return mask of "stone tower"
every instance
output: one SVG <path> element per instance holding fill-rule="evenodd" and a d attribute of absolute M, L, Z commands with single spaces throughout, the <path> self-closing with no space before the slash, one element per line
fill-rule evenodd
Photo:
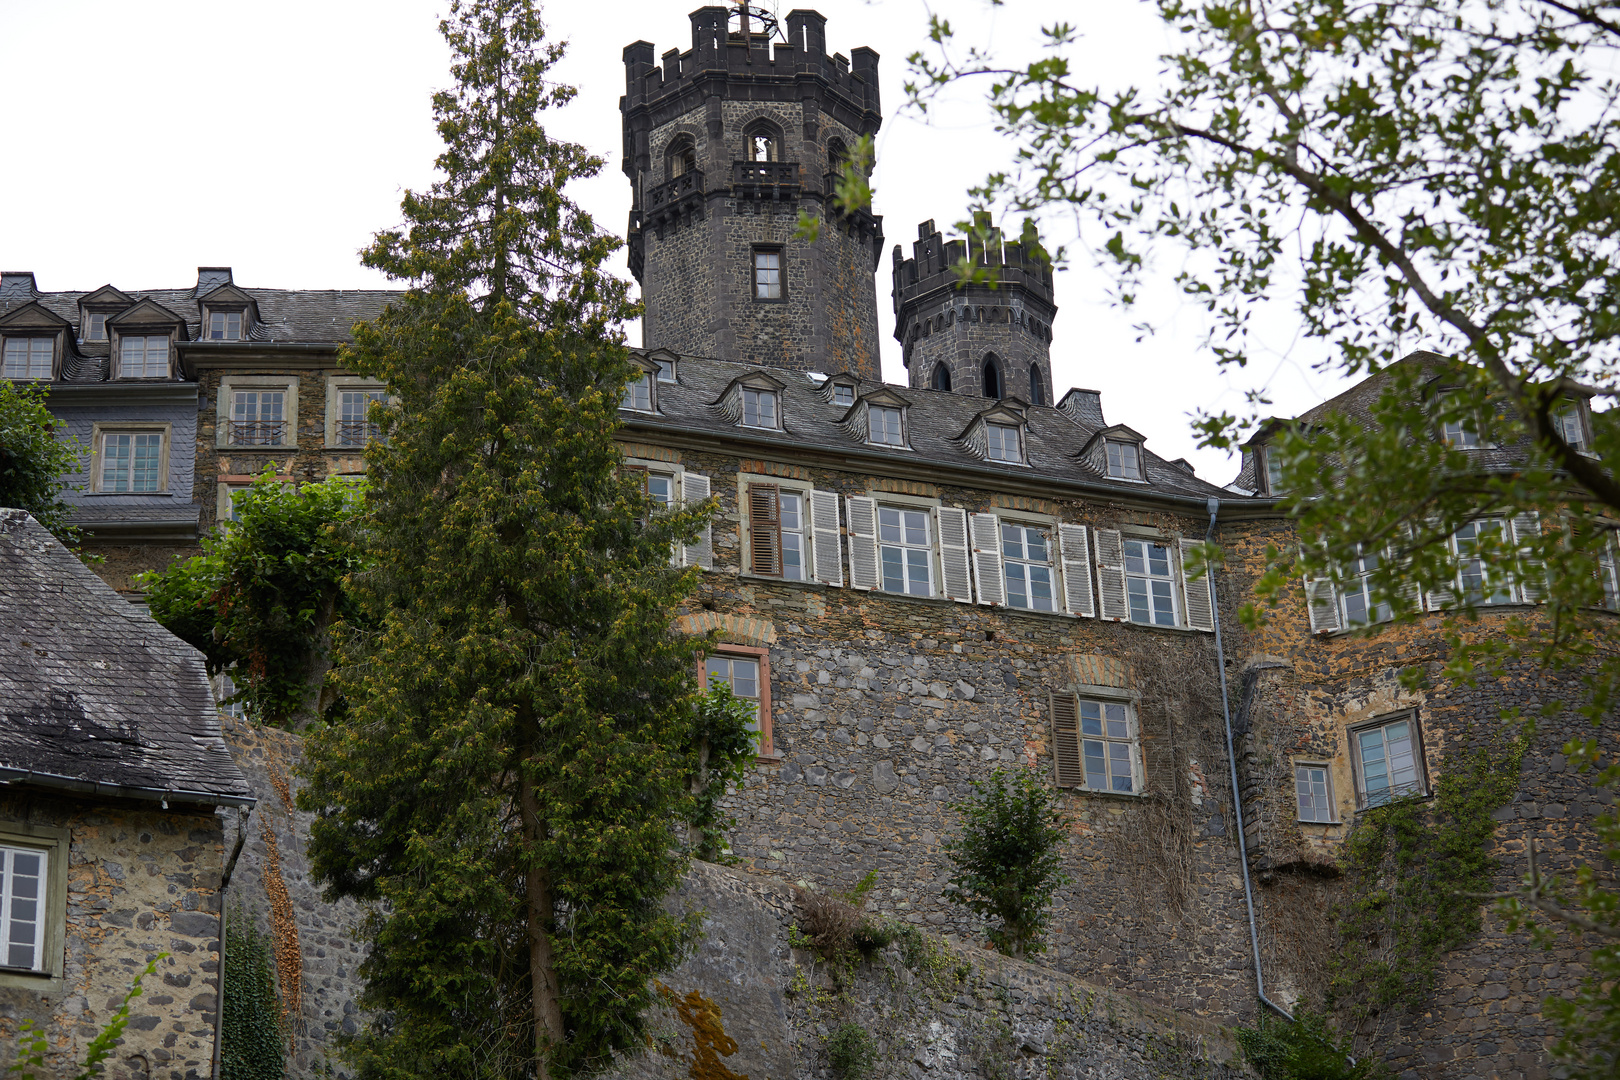
<path fill-rule="evenodd" d="M 903 258 L 900 244 L 893 249 L 893 300 L 896 317 L 895 337 L 901 342 L 911 387 L 939 389 L 975 396 L 1020 398 L 1031 404 L 1054 404 L 1049 354 L 1055 308 L 1051 264 L 1019 242 L 1004 242 L 999 229 L 990 229 L 988 214 L 976 214 L 976 232 L 989 238 L 944 241 L 932 220 L 921 223 L 911 259 Z M 968 254 L 975 266 L 987 268 L 995 285 L 975 283 L 961 288 L 956 266 Z"/>
<path fill-rule="evenodd" d="M 800 370 L 849 371 L 880 379 L 875 274 L 883 244 L 880 218 L 863 211 L 840 216 L 830 202 L 834 174 L 861 136 L 875 134 L 881 122 L 875 51 L 856 47 L 848 58 L 825 52 L 825 18 L 811 10 L 794 10 L 786 16 L 785 41 L 771 17 L 755 8 L 710 6 L 691 13 L 692 48 L 666 51 L 655 65 L 653 44 L 640 40 L 624 49 L 627 89 L 623 99 L 624 169 L 634 188 L 628 233 L 629 265 L 643 289 L 643 345 L 729 360 Z M 793 238 L 801 209 L 823 220 L 815 243 Z"/>

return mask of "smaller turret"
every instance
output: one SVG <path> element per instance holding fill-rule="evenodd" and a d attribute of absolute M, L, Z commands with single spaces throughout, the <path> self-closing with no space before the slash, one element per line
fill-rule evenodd
<path fill-rule="evenodd" d="M 911 386 L 993 398 L 1018 397 L 1032 404 L 1053 405 L 1052 379 L 1049 356 L 1055 307 L 1051 264 L 1042 253 L 1016 241 L 1004 241 L 999 229 L 991 227 L 988 213 L 977 213 L 972 237 L 945 241 L 932 220 L 921 223 L 911 259 L 904 258 L 899 244 L 893 250 L 893 299 L 896 318 L 895 336 L 901 343 Z M 957 266 L 965 259 L 988 272 L 989 280 L 962 285 Z"/>

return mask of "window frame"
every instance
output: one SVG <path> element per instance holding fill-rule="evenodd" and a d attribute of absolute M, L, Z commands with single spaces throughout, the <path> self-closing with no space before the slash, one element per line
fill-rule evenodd
<path fill-rule="evenodd" d="M 895 404 L 867 403 L 867 444 L 892 449 L 904 449 L 909 447 L 906 408 Z M 895 414 L 897 439 L 895 441 L 881 440 L 873 437 L 877 429 L 873 422 L 873 413 L 876 409 Z"/>
<path fill-rule="evenodd" d="M 1501 585 L 1488 581 L 1485 564 L 1476 557 L 1465 556 L 1462 545 L 1464 540 L 1477 541 L 1480 526 L 1494 526 L 1499 535 L 1498 546 L 1511 550 L 1514 544 L 1511 522 L 1506 518 L 1486 516 L 1462 523 L 1446 540 L 1457 563 L 1457 578 L 1454 584 L 1454 603 L 1469 604 L 1479 607 L 1500 607 L 1522 602 L 1517 590 L 1512 584 Z M 1465 565 L 1468 561 L 1479 564 L 1480 592 L 1478 597 L 1471 596 L 1465 582 Z M 1475 529 L 1475 536 L 1465 538 L 1460 535 L 1463 529 Z"/>
<path fill-rule="evenodd" d="M 1057 535 L 1058 522 L 1050 519 L 1038 520 L 1009 516 L 1005 510 L 997 508 L 997 539 L 1001 565 L 1003 600 L 1002 606 L 1005 610 L 1022 613 L 1068 615 L 1063 574 Z M 1016 562 L 1020 566 L 1044 565 L 1050 569 L 1048 585 L 1051 593 L 1052 608 L 1048 609 L 1017 605 L 1012 602 L 1011 580 L 1007 568 Z M 1006 539 L 1003 530 L 1015 527 L 1023 532 L 1020 542 L 1022 550 L 1028 550 L 1027 533 L 1032 530 L 1043 534 L 1047 557 L 1044 563 L 1038 563 L 1024 556 L 1013 557 L 1007 554 Z M 1032 599 L 1033 589 L 1028 587 L 1030 579 L 1025 575 L 1026 599 Z"/>
<path fill-rule="evenodd" d="M 739 426 L 756 430 L 778 431 L 782 430 L 782 393 L 774 387 L 758 387 L 743 385 L 738 388 Z M 759 407 L 763 400 L 763 396 L 768 395 L 771 403 L 772 424 L 749 423 L 748 418 L 749 398 L 750 394 L 756 395 L 755 407 L 756 417 L 761 411 Z"/>
<path fill-rule="evenodd" d="M 813 484 L 760 473 L 742 473 L 738 476 L 739 504 L 743 509 L 743 540 L 742 575 L 799 585 L 816 584 L 811 495 Z M 756 487 L 768 487 L 776 490 L 776 520 L 770 523 L 778 536 L 775 553 L 778 564 L 776 571 L 758 570 L 754 557 L 755 516 L 751 490 Z M 800 499 L 800 524 L 791 531 L 782 525 L 781 499 L 786 494 Z M 786 544 L 784 539 L 788 534 L 799 537 L 800 577 L 794 578 L 786 575 Z"/>
<path fill-rule="evenodd" d="M 209 306 L 205 308 L 202 323 L 199 329 L 200 333 L 199 341 L 240 342 L 248 340 L 249 322 L 246 306 Z M 222 336 L 217 338 L 213 336 L 213 321 L 216 316 L 224 317 L 227 332 L 229 327 L 229 318 L 232 314 L 238 317 L 238 331 L 236 337 Z"/>
<path fill-rule="evenodd" d="M 771 711 L 771 686 L 770 657 L 768 648 L 721 641 L 717 643 L 712 652 L 701 657 L 698 663 L 700 688 L 706 693 L 709 687 L 708 681 L 707 662 L 711 655 L 726 655 L 753 660 L 758 664 L 759 742 L 755 760 L 780 760 L 774 745 L 774 727 Z"/>
<path fill-rule="evenodd" d="M 1584 454 L 1591 454 L 1591 434 L 1587 407 L 1583 401 L 1570 399 L 1565 407 L 1553 411 L 1551 418 L 1558 427 L 1559 433 L 1572 448 Z M 1574 428 L 1576 439 L 1570 440 L 1570 426 Z"/>
<path fill-rule="evenodd" d="M 1302 824 L 1327 825 L 1342 825 L 1333 777 L 1333 767 L 1330 760 L 1312 758 L 1296 759 L 1291 762 L 1294 768 L 1294 793 L 1296 820 Z M 1306 818 L 1301 814 L 1298 799 L 1299 770 L 1321 769 L 1324 775 L 1326 808 L 1332 816 L 1328 819 Z"/>
<path fill-rule="evenodd" d="M 173 378 L 175 355 L 175 335 L 173 330 L 156 331 L 137 329 L 126 331 L 119 329 L 111 343 L 112 363 L 116 373 L 113 378 L 123 380 L 155 381 Z M 125 342 L 135 339 L 142 339 L 143 371 L 149 341 L 154 338 L 164 338 L 168 342 L 163 373 L 156 375 L 145 374 L 133 375 L 126 372 L 124 365 Z"/>
<path fill-rule="evenodd" d="M 1121 566 L 1125 581 L 1126 622 L 1133 625 L 1166 628 L 1186 628 L 1185 599 L 1180 596 L 1180 583 L 1184 575 L 1178 563 L 1177 545 L 1173 538 L 1144 536 L 1126 533 L 1121 535 Z M 1131 617 L 1131 596 L 1130 583 L 1134 578 L 1151 581 L 1164 580 L 1170 584 L 1171 622 L 1159 622 L 1152 618 L 1155 610 L 1152 602 L 1153 592 L 1150 586 L 1147 591 L 1150 621 L 1140 622 Z M 1133 574 L 1129 569 L 1128 547 L 1132 542 L 1162 547 L 1166 553 L 1167 573 L 1163 578 L 1153 574 Z M 1145 565 L 1151 567 L 1151 558 L 1144 552 Z"/>
<path fill-rule="evenodd" d="M 1129 439 L 1104 438 L 1103 452 L 1105 473 L 1110 480 L 1140 483 L 1145 481 L 1145 471 L 1143 467 L 1143 449 L 1141 444 Z M 1113 451 L 1117 448 L 1121 451 L 1120 455 L 1121 469 L 1123 469 L 1123 450 L 1126 446 L 1131 448 L 1134 459 L 1134 467 L 1135 475 L 1128 476 L 1115 472 Z"/>
<path fill-rule="evenodd" d="M 298 446 L 298 424 L 300 401 L 300 378 L 296 376 L 226 375 L 221 378 L 215 393 L 215 448 L 223 450 L 271 451 L 296 450 Z M 231 426 L 235 393 L 239 391 L 258 392 L 284 391 L 283 415 L 285 427 L 281 441 L 273 444 L 251 444 L 231 442 Z M 327 403 L 328 440 L 333 434 L 332 397 L 328 390 Z M 328 441 L 327 446 L 333 449 L 340 449 Z M 356 382 L 365 382 L 355 377 Z"/>
<path fill-rule="evenodd" d="M 831 381 L 829 393 L 829 400 L 833 406 L 840 408 L 852 408 L 859 396 L 858 388 L 855 384 L 841 380 Z M 848 400 L 840 400 L 844 393 L 848 395 Z"/>
<path fill-rule="evenodd" d="M 83 334 L 80 340 L 100 342 L 109 340 L 108 322 L 116 312 L 100 310 L 88 310 L 84 310 Z M 100 335 L 93 333 L 96 328 L 96 320 L 100 320 Z"/>
<path fill-rule="evenodd" d="M 986 460 L 1001 464 L 1027 465 L 1027 456 L 1024 451 L 1024 431 L 1022 425 L 993 420 L 984 420 Z M 1013 450 L 1017 457 L 996 456 L 993 452 L 991 440 L 991 432 L 993 428 L 1000 429 L 1002 433 L 997 439 L 1004 454 L 1006 450 L 1006 433 L 1011 431 L 1013 442 Z"/>
<path fill-rule="evenodd" d="M 97 421 L 92 424 L 88 495 L 147 496 L 168 495 L 170 490 L 170 460 L 172 444 L 172 424 L 165 422 L 135 422 Z M 104 440 L 106 435 L 133 435 L 160 434 L 158 463 L 159 475 L 159 488 L 154 491 L 108 491 L 103 488 Z"/>
<path fill-rule="evenodd" d="M 1367 553 L 1363 550 L 1355 557 L 1353 565 L 1345 576 L 1346 585 L 1353 580 L 1358 586 L 1354 593 L 1342 586 L 1336 587 L 1342 629 L 1352 630 L 1387 622 L 1394 616 L 1388 602 L 1378 602 L 1373 599 L 1371 579 L 1378 567 L 1367 568 L 1364 561 L 1369 557 L 1377 559 L 1381 565 L 1389 557 L 1387 552 Z M 1352 595 L 1364 598 L 1370 617 L 1361 623 L 1351 619 L 1348 604 Z M 1372 617 L 1381 607 L 1384 611 L 1380 617 Z"/>
<path fill-rule="evenodd" d="M 69 855 L 71 846 L 71 831 L 65 828 L 12 821 L 0 822 L 0 846 L 41 851 L 46 854 L 45 891 L 42 907 L 43 923 L 41 966 L 34 971 L 0 965 L 0 987 L 19 988 L 42 992 L 54 992 L 63 989 L 64 973 Z"/>
<path fill-rule="evenodd" d="M 786 287 L 785 244 L 753 244 L 750 250 L 750 295 L 753 302 L 764 304 L 778 304 L 788 302 L 788 291 Z M 761 288 L 759 259 L 763 255 L 773 255 L 776 260 L 776 296 L 762 295 Z"/>
<path fill-rule="evenodd" d="M 655 384 L 658 380 L 653 372 L 639 371 L 638 377 L 627 382 L 619 408 L 648 415 L 656 413 Z M 645 389 L 645 406 L 636 400 L 638 389 Z"/>
<path fill-rule="evenodd" d="M 1431 792 L 1427 774 L 1422 725 L 1416 707 L 1384 715 L 1346 728 L 1354 783 L 1357 813 L 1383 806 L 1411 797 L 1428 798 Z M 1401 722 L 1409 723 L 1414 769 L 1415 789 L 1406 793 L 1392 795 L 1375 804 L 1368 801 L 1365 773 L 1360 742 L 1361 734 L 1374 730 L 1380 730 Z"/>
<path fill-rule="evenodd" d="M 874 502 L 875 544 L 877 560 L 877 585 L 873 591 L 888 595 L 927 599 L 945 599 L 941 570 L 939 566 L 939 527 L 935 512 L 937 502 L 917 503 L 895 499 L 888 492 L 875 492 L 870 495 Z M 884 547 L 882 513 L 886 510 L 893 510 L 901 514 L 916 513 L 922 515 L 927 531 L 926 545 L 914 545 L 903 540 L 896 544 L 891 542 L 887 546 L 898 547 L 904 551 L 926 550 L 929 591 L 926 595 L 914 593 L 908 588 L 898 592 L 888 590 L 885 586 L 883 551 Z M 904 554 L 901 561 L 903 571 L 902 582 L 908 586 L 912 580 L 909 573 L 911 562 Z M 905 521 L 902 515 L 899 526 L 904 534 Z"/>
<path fill-rule="evenodd" d="M 326 449 L 361 452 L 371 440 L 358 444 L 339 442 L 339 429 L 342 423 L 342 395 L 347 392 L 360 392 L 380 394 L 385 402 L 390 400 L 385 383 L 380 380 L 357 376 L 334 375 L 327 377 L 325 389 L 324 445 Z M 278 387 L 269 386 L 272 391 Z M 380 438 L 380 430 L 375 437 Z"/>
<path fill-rule="evenodd" d="M 1048 722 L 1056 786 L 1074 793 L 1093 797 L 1142 798 L 1145 793 L 1145 754 L 1138 705 L 1140 694 L 1117 687 L 1081 685 L 1060 691 L 1049 692 Z M 1100 738 L 1105 745 L 1128 745 L 1131 768 L 1131 791 L 1088 787 L 1084 753 L 1086 737 L 1081 707 L 1086 703 L 1098 705 L 1104 734 L 1092 737 L 1092 742 Z M 1127 736 L 1121 737 L 1106 735 L 1107 709 L 1110 705 L 1124 708 Z M 1060 714 L 1059 700 L 1066 699 L 1073 704 L 1073 732 L 1064 732 L 1064 719 Z M 1065 775 L 1061 756 L 1070 751 L 1075 755 L 1071 767 L 1078 775 L 1078 783 Z M 1072 748 L 1065 746 L 1065 736 L 1073 740 Z M 1110 763 L 1114 758 L 1109 753 L 1103 760 Z"/>
<path fill-rule="evenodd" d="M 0 376 L 15 382 L 29 382 L 52 381 L 56 376 L 60 333 L 46 333 L 35 331 L 19 330 L 19 332 L 0 335 Z M 5 355 L 13 341 L 23 341 L 30 342 L 27 349 L 28 357 L 24 370 L 31 373 L 18 376 L 4 374 Z M 33 341 L 49 341 L 49 354 L 46 373 L 42 375 L 32 374 Z"/>

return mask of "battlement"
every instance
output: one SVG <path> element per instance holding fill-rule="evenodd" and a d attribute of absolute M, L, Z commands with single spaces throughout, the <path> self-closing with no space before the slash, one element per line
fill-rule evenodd
<path fill-rule="evenodd" d="M 825 53 L 825 17 L 812 10 L 797 9 L 786 15 L 787 41 L 772 42 L 765 32 L 730 30 L 734 8 L 708 5 L 691 13 L 692 47 L 685 52 L 670 48 L 654 63 L 654 44 L 640 40 L 625 48 L 626 92 L 621 106 L 626 112 L 687 94 L 714 80 L 748 80 L 748 100 L 802 101 L 806 82 L 818 86 L 825 98 L 830 98 L 856 113 L 871 113 L 873 129 L 881 113 L 877 72 L 880 55 L 865 46 L 851 50 L 850 56 Z"/>
<path fill-rule="evenodd" d="M 899 243 L 893 249 L 893 289 L 894 311 L 898 315 L 914 304 L 932 302 L 942 289 L 979 296 L 998 294 L 1004 289 L 1020 291 L 1024 298 L 1038 301 L 1054 311 L 1052 264 L 1039 252 L 1028 249 L 1021 241 L 1005 241 L 1000 229 L 990 225 L 989 213 L 980 212 L 975 215 L 975 235 L 946 241 L 932 220 L 921 222 L 911 258 L 904 258 Z M 992 290 L 988 283 L 959 287 L 958 267 L 966 256 L 975 267 L 987 268 L 996 287 Z"/>

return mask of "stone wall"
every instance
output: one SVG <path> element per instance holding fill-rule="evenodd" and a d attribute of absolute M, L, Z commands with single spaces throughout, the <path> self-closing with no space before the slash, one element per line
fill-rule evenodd
<path fill-rule="evenodd" d="M 83 1064 L 86 1047 L 115 1014 L 136 975 L 161 954 L 156 973 L 143 979 L 143 994 L 133 1002 L 129 1024 L 104 1074 L 111 1080 L 192 1080 L 212 1076 L 219 965 L 219 887 L 223 854 L 221 819 L 209 810 L 132 801 L 85 800 L 6 787 L 0 790 L 0 831 L 19 824 L 68 831 L 64 960 L 60 984 L 52 988 L 27 976 L 9 976 L 0 988 L 0 1068 L 13 1062 L 19 1021 L 29 1018 L 46 1029 L 50 1041 L 46 1075 L 70 1076 Z"/>
<path fill-rule="evenodd" d="M 302 740 L 298 735 L 221 716 L 224 736 L 258 803 L 247 825 L 247 838 L 225 894 L 226 918 L 250 918 L 275 949 L 283 1003 L 296 1000 L 292 1015 L 292 1051 L 288 1063 L 289 1080 L 320 1076 L 347 1077 L 348 1069 L 337 1057 L 335 1039 L 341 1034 L 355 1034 L 363 1021 L 356 1004 L 363 985 L 356 970 L 365 953 L 354 935 L 363 913 L 354 901 L 325 902 L 311 879 L 306 852 L 312 814 L 297 811 L 292 803 L 301 784 L 293 772 L 302 758 Z M 228 837 L 234 844 L 235 824 Z"/>
<path fill-rule="evenodd" d="M 699 863 L 672 902 L 676 910 L 703 910 L 703 938 L 689 958 L 662 981 L 696 1025 L 669 1009 L 654 1020 L 658 1050 L 622 1063 L 615 1073 L 622 1078 L 748 1077 L 765 1080 L 833 1077 L 827 1052 L 827 1038 L 840 1024 L 857 1023 L 873 1037 L 879 1050 L 873 1077 L 942 1080 L 1001 1077 L 1106 1078 L 1113 1080 L 1233 1080 L 1246 1074 L 1226 1033 L 1216 1025 L 962 943 L 921 932 L 850 969 L 836 971 L 808 949 L 794 947 L 790 929 L 797 918 L 791 890 L 781 882 Z M 697 1028 L 724 1048 L 727 1037 L 735 1042 L 735 1052 L 704 1062 L 695 1057 Z"/>

